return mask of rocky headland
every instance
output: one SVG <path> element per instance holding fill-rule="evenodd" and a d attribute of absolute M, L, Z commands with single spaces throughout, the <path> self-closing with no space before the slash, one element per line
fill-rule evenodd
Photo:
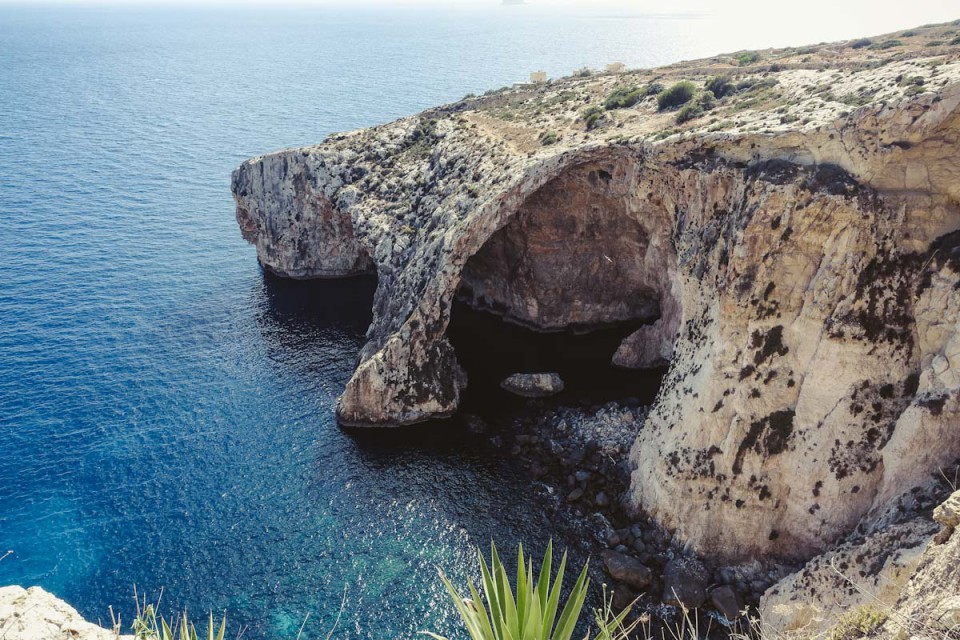
<path fill-rule="evenodd" d="M 923 590 L 915 572 L 932 571 L 931 553 L 950 556 L 955 536 L 936 546 L 932 508 L 946 497 L 960 453 L 960 22 L 854 41 L 726 55 L 654 69 L 577 76 L 490 92 L 384 125 L 332 136 L 318 146 L 280 151 L 246 161 L 232 175 L 237 221 L 265 269 L 294 279 L 376 273 L 378 286 L 367 344 L 337 407 L 340 421 L 351 427 L 393 427 L 454 415 L 470 380 L 448 335 L 453 306 L 460 303 L 538 332 L 582 332 L 635 323 L 609 359 L 619 369 L 668 367 L 655 401 L 641 411 L 619 412 L 619 443 L 609 455 L 613 489 L 590 485 L 591 470 L 565 468 L 558 477 L 571 503 L 588 497 L 587 510 L 621 511 L 661 532 L 648 540 L 641 529 L 614 529 L 609 538 L 615 575 L 632 561 L 655 566 L 647 546 L 702 558 L 710 567 L 690 569 L 659 561 L 657 584 L 700 571 L 705 605 L 709 588 L 727 584 L 749 599 L 762 596 L 760 610 L 776 629 L 831 625 L 839 611 L 877 596 L 889 607 Z M 583 429 L 600 419 L 595 411 L 574 411 Z"/>
<path fill-rule="evenodd" d="M 655 69 L 592 73 L 489 92 L 388 124 L 333 136 L 317 146 L 285 150 L 247 160 L 232 175 L 237 221 L 265 269 L 289 278 L 327 278 L 376 273 L 378 285 L 367 343 L 337 408 L 340 421 L 349 427 L 393 427 L 457 415 L 472 379 L 448 333 L 457 304 L 535 332 L 574 336 L 618 327 L 624 334 L 605 357 L 618 370 L 666 370 L 652 404 L 628 401 L 570 404 L 538 397 L 564 392 L 565 382 L 550 371 L 518 371 L 503 386 L 529 397 L 527 411 L 495 418 L 458 414 L 468 430 L 523 460 L 559 513 L 589 520 L 599 553 L 622 602 L 638 596 L 647 610 L 703 608 L 719 620 L 752 605 L 764 633 L 860 629 L 850 637 L 952 637 L 960 627 L 960 497 L 957 490 L 960 449 L 960 32 L 960 21 L 848 42 L 724 55 Z M 42 591 L 0 588 L 0 637 L 112 637 Z"/>

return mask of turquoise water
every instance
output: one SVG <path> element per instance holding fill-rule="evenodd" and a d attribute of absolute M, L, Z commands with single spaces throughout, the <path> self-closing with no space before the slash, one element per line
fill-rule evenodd
<path fill-rule="evenodd" d="M 468 10 L 53 8 L 0 6 L 0 549 L 15 552 L 0 563 L 0 584 L 41 585 L 73 603 L 87 618 L 107 620 L 109 604 L 129 621 L 133 586 L 153 597 L 163 589 L 165 609 L 226 610 L 234 623 L 249 626 L 245 638 L 293 637 L 308 613 L 307 635 L 314 638 L 334 621 L 345 588 L 347 597 L 338 638 L 409 638 L 422 628 L 452 632 L 449 610 L 434 573 L 438 563 L 459 579 L 470 571 L 470 547 L 495 538 L 506 547 L 521 539 L 540 550 L 555 528 L 508 459 L 441 429 L 359 437 L 336 428 L 332 409 L 364 339 L 373 284 L 366 280 L 291 284 L 264 275 L 234 225 L 228 173 L 248 156 L 285 146 L 317 142 L 330 132 L 369 125 L 523 78 L 536 67 L 556 74 L 616 60 L 647 66 L 751 45 L 790 44 L 864 33 L 866 20 L 821 22 L 803 29 L 777 21 L 765 29 L 720 29 L 718 19 L 704 16 L 650 16 L 624 11 L 485 8 Z"/>

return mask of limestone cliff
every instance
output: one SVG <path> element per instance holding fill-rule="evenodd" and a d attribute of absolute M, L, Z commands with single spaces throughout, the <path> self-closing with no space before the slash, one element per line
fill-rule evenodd
<path fill-rule="evenodd" d="M 954 23 L 875 38 L 871 47 L 852 42 L 763 52 L 746 67 L 725 56 L 650 70 L 598 75 L 494 92 L 377 127 L 334 136 L 318 146 L 280 151 L 246 161 L 232 176 L 238 223 L 266 269 L 293 277 L 343 276 L 374 270 L 379 280 L 367 345 L 337 407 L 342 423 L 355 426 L 403 425 L 454 413 L 466 380 L 446 333 L 455 297 L 537 330 L 584 329 L 625 321 L 654 320 L 626 339 L 613 359 L 621 367 L 646 367 L 669 361 L 669 372 L 630 456 L 634 469 L 630 500 L 701 552 L 734 563 L 758 556 L 809 559 L 960 455 L 960 50 Z M 657 89 L 687 79 L 700 91 L 683 114 L 657 108 Z M 619 88 L 639 99 L 633 106 L 588 112 Z"/>

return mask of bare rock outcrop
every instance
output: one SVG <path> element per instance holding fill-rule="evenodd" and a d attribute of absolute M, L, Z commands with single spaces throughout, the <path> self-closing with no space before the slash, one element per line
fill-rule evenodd
<path fill-rule="evenodd" d="M 754 558 L 808 559 L 883 511 L 884 506 L 960 455 L 960 49 L 945 43 L 949 25 L 926 27 L 886 48 L 855 49 L 846 44 L 763 53 L 768 64 L 740 69 L 719 58 L 660 69 L 570 79 L 473 98 L 382 126 L 331 137 L 319 146 L 282 151 L 245 162 L 232 176 L 238 222 L 266 269 L 295 277 L 345 275 L 375 269 L 379 281 L 367 343 L 337 408 L 340 421 L 351 426 L 400 426 L 454 413 L 467 380 L 445 333 L 455 298 L 537 330 L 582 329 L 635 320 L 654 320 L 624 341 L 613 360 L 619 366 L 640 368 L 670 362 L 661 390 L 632 449 L 633 479 L 629 500 L 702 554 L 733 563 Z M 730 76 L 736 89 L 705 116 L 679 124 L 650 97 L 627 109 L 608 110 L 588 128 L 582 113 L 617 88 L 689 79 L 701 87 L 714 75 Z"/>
<path fill-rule="evenodd" d="M 764 631 L 773 638 L 796 633 L 806 636 L 825 635 L 846 617 L 855 616 L 861 611 L 874 611 L 876 621 L 883 624 L 871 637 L 888 638 L 951 638 L 960 634 L 960 602 L 960 538 L 949 524 L 941 524 L 939 516 L 932 520 L 928 514 L 891 525 L 869 535 L 861 536 L 809 561 L 801 570 L 787 577 L 769 589 L 762 599 L 759 612 Z M 935 512 L 941 514 L 960 501 L 960 492 L 956 492 Z"/>
<path fill-rule="evenodd" d="M 0 587 L 0 638 L 7 640 L 132 640 L 133 636 L 120 636 L 115 632 L 86 621 L 75 609 L 66 603 L 39 587 L 24 588 L 17 586 Z"/>

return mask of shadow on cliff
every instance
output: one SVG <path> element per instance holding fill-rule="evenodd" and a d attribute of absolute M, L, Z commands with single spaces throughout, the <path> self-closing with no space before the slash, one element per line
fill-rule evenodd
<path fill-rule="evenodd" d="M 667 368 L 633 370 L 612 366 L 611 360 L 618 347 L 625 338 L 647 323 L 642 321 L 625 322 L 584 332 L 566 331 L 538 332 L 504 320 L 496 314 L 475 310 L 460 301 L 454 305 L 448 334 L 461 364 L 468 372 L 469 384 L 463 395 L 461 410 L 487 417 L 498 417 L 518 411 L 531 404 L 531 400 L 516 396 L 501 389 L 500 382 L 513 373 L 558 372 L 565 382 L 565 390 L 554 397 L 538 401 L 566 406 L 589 406 L 614 401 L 631 406 L 652 404 Z"/>
<path fill-rule="evenodd" d="M 343 279 L 292 280 L 279 277 L 263 270 L 262 285 L 253 292 L 257 299 L 257 321 L 268 356 L 278 367 L 299 377 L 310 385 L 322 384 L 337 396 L 351 375 L 372 317 L 372 304 L 377 282 L 375 276 L 360 276 Z"/>

